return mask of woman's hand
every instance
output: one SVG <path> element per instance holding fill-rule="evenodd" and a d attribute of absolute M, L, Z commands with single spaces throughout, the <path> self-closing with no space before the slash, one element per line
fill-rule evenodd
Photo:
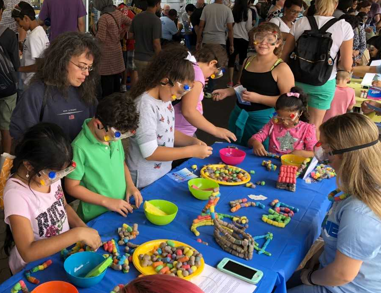
<path fill-rule="evenodd" d="M 126 200 L 129 204 L 130 200 L 130 197 L 133 196 L 134 198 L 136 207 L 139 208 L 143 201 L 142 195 L 138 189 L 135 185 L 129 185 L 127 188 L 126 196 Z"/>
<path fill-rule="evenodd" d="M 353 57 L 357 57 L 360 53 L 360 51 L 358 50 L 354 50 L 353 53 Z"/>
<path fill-rule="evenodd" d="M 231 140 L 236 141 L 237 139 L 235 135 L 230 131 L 226 129 L 218 127 L 216 127 L 215 132 L 213 134 L 215 137 L 226 140 L 227 141 L 230 143 L 231 143 Z"/>
<path fill-rule="evenodd" d="M 258 94 L 254 92 L 244 91 L 242 94 L 242 99 L 245 101 L 252 103 L 259 103 L 258 99 L 259 95 Z"/>
<path fill-rule="evenodd" d="M 267 156 L 267 152 L 262 143 L 257 140 L 254 140 L 253 143 L 253 153 L 258 156 Z"/>
<path fill-rule="evenodd" d="M 229 92 L 228 89 L 219 89 L 214 91 L 213 90 L 212 96 L 213 94 L 213 100 L 216 101 L 220 101 L 228 97 L 229 96 Z"/>
<path fill-rule="evenodd" d="M 303 269 L 300 276 L 301 278 L 302 283 L 305 285 L 309 286 L 313 286 L 313 284 L 311 284 L 309 280 L 309 276 L 312 271 L 312 269 Z"/>

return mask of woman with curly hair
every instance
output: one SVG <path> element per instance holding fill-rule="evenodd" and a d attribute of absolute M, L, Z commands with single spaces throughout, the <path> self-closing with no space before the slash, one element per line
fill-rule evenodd
<path fill-rule="evenodd" d="M 69 32 L 61 35 L 55 39 L 43 54 L 42 58 L 37 61 L 38 68 L 36 73 L 29 86 L 22 95 L 14 111 L 11 119 L 10 134 L 15 141 L 19 140 L 26 130 L 30 127 L 40 122 L 50 122 L 59 125 L 69 137 L 72 141 L 80 131 L 84 120 L 94 116 L 97 102 L 96 95 L 96 73 L 100 57 L 100 47 L 91 35 L 74 32 Z"/>

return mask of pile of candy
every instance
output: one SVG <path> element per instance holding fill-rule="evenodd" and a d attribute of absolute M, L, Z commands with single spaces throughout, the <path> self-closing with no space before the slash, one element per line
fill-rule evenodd
<path fill-rule="evenodd" d="M 230 210 L 232 213 L 237 211 L 243 207 L 258 207 L 262 209 L 266 208 L 265 207 L 262 203 L 256 202 L 248 202 L 247 198 L 242 198 L 244 199 L 233 200 L 235 201 L 230 201 L 231 210 Z"/>
<path fill-rule="evenodd" d="M 44 270 L 52 264 L 52 260 L 48 260 L 42 264 L 37 266 L 30 270 L 25 271 L 25 276 L 28 281 L 34 284 L 39 284 L 40 282 L 39 280 L 34 277 L 31 276 L 31 274 L 36 272 Z"/>
<path fill-rule="evenodd" d="M 272 164 L 272 161 L 271 160 L 265 161 L 267 160 L 263 160 L 262 165 L 263 166 L 265 166 L 268 171 L 276 171 L 277 167 L 276 165 Z"/>
<path fill-rule="evenodd" d="M 113 239 L 104 243 L 103 244 L 103 249 L 110 254 L 104 254 L 104 257 L 109 257 L 112 253 L 113 263 L 111 264 L 111 268 L 118 271 L 123 271 L 123 273 L 128 273 L 130 269 L 129 263 L 132 261 L 132 254 L 138 245 L 131 243 L 130 240 L 135 239 L 139 233 L 138 228 L 138 224 L 133 224 L 133 228 L 126 224 L 122 224 L 124 225 L 118 229 L 118 234 L 120 238 L 118 242 Z M 121 253 L 119 249 L 119 245 L 126 245 L 124 254 Z"/>
<path fill-rule="evenodd" d="M 291 217 L 283 215 L 270 208 L 268 211 L 269 213 L 269 215 L 264 215 L 263 214 L 262 219 L 264 222 L 277 227 L 283 228 L 291 221 Z"/>
<path fill-rule="evenodd" d="M 176 247 L 174 242 L 170 240 L 162 243 L 152 251 L 152 254 L 143 254 L 139 255 L 140 263 L 142 267 L 147 267 L 152 266 L 158 274 L 168 274 L 173 276 L 177 276 L 182 278 L 191 275 L 201 266 L 201 262 L 202 256 L 199 252 L 191 248 L 183 246 Z"/>
<path fill-rule="evenodd" d="M 267 152 L 267 157 L 278 159 L 280 158 L 280 156 L 276 154 L 269 152 Z"/>
<path fill-rule="evenodd" d="M 247 181 L 249 177 L 249 174 L 245 171 L 239 168 L 226 165 L 209 165 L 205 167 L 204 172 L 204 176 L 211 179 L 221 182 L 235 183 Z"/>
<path fill-rule="evenodd" d="M 277 213 L 287 217 L 293 217 L 295 213 L 299 211 L 299 209 L 281 202 L 277 199 L 276 199 L 272 201 L 271 205 Z"/>
<path fill-rule="evenodd" d="M 321 164 L 317 166 L 314 171 L 310 174 L 312 178 L 318 181 L 320 181 L 324 179 L 328 179 L 332 178 L 336 176 L 335 170 L 331 167 L 327 166 L 323 164 Z"/>
<path fill-rule="evenodd" d="M 29 291 L 24 281 L 22 280 L 19 281 L 19 282 L 15 284 L 13 288 L 11 289 L 11 293 L 19 293 L 21 291 L 23 293 L 29 293 Z"/>
<path fill-rule="evenodd" d="M 71 255 L 76 253 L 79 252 L 88 251 L 92 251 L 92 249 L 88 246 L 86 245 L 82 242 L 77 242 L 70 250 L 66 249 L 61 250 L 61 257 L 65 260 Z"/>

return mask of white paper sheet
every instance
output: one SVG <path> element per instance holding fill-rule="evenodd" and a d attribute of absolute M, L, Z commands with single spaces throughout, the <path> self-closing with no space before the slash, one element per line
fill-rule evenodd
<path fill-rule="evenodd" d="M 376 74 L 372 73 L 367 73 L 364 77 L 361 83 L 361 86 L 366 87 L 370 87 L 372 84 L 373 79 Z"/>
<path fill-rule="evenodd" d="M 377 66 L 381 65 L 381 60 L 375 60 L 371 62 L 370 66 Z"/>
<path fill-rule="evenodd" d="M 306 171 L 303 177 L 303 180 L 305 180 L 308 176 L 315 168 L 318 163 L 318 160 L 314 157 L 312 160 L 312 161 Z"/>
<path fill-rule="evenodd" d="M 257 286 L 243 281 L 230 275 L 224 273 L 211 266 L 206 264 L 202 274 L 190 280 L 199 287 L 206 293 L 252 293 L 256 290 Z"/>

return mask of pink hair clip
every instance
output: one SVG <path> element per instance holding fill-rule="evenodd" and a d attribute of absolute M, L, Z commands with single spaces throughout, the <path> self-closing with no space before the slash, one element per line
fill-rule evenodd
<path fill-rule="evenodd" d="M 300 97 L 300 93 L 293 92 L 289 92 L 288 94 L 287 92 L 287 96 L 290 97 L 294 97 L 299 98 Z"/>

